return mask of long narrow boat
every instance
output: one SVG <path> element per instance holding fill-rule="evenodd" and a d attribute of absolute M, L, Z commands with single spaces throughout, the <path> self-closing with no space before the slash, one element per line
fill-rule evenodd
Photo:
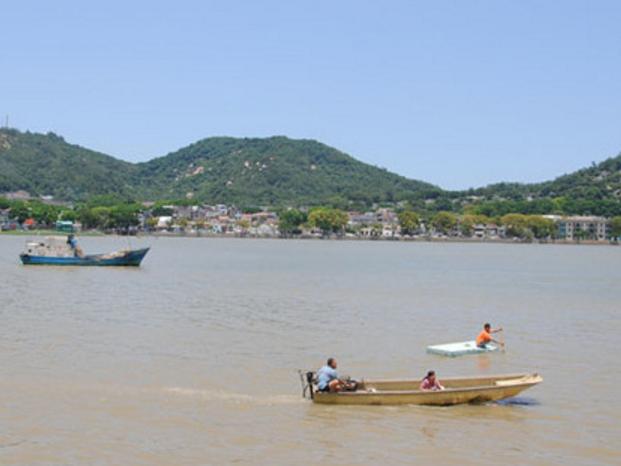
<path fill-rule="evenodd" d="M 81 249 L 76 243 L 72 234 L 68 237 L 46 237 L 44 241 L 40 242 L 31 242 L 27 243 L 25 251 L 19 255 L 23 265 L 59 265 L 82 266 L 139 266 L 150 248 L 132 249 L 119 250 L 111 253 L 84 255 Z"/>
<path fill-rule="evenodd" d="M 441 382 L 445 390 L 420 390 L 421 380 L 367 380 L 359 382 L 356 390 L 333 393 L 318 392 L 315 388 L 313 378 L 306 376 L 311 380 L 310 391 L 313 402 L 323 404 L 364 405 L 432 405 L 443 406 L 470 403 L 481 403 L 500 400 L 513 397 L 527 389 L 542 382 L 542 377 L 535 373 L 490 376 L 441 378 Z"/>
<path fill-rule="evenodd" d="M 458 342 L 427 346 L 427 353 L 437 354 L 452 357 L 473 354 L 479 354 L 496 351 L 500 348 L 493 343 L 488 343 L 485 348 L 477 347 L 475 340 L 470 341 Z"/>

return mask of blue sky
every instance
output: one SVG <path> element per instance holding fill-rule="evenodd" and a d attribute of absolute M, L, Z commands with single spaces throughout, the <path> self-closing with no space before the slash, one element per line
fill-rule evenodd
<path fill-rule="evenodd" d="M 286 0 L 121 1 L 89 2 L 58 0 L 7 1 L 3 5 L 0 32 L 0 117 L 21 131 L 55 132 L 70 142 L 132 162 L 148 161 L 210 136 L 260 137 L 283 135 L 297 139 L 315 139 L 370 164 L 447 189 L 466 189 L 503 181 L 542 182 L 618 155 L 621 151 L 621 2 L 614 0 L 436 0 L 338 0 L 305 2 Z"/>

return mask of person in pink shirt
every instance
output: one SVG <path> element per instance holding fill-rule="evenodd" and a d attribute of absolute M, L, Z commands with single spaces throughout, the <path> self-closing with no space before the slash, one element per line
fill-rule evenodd
<path fill-rule="evenodd" d="M 421 390 L 444 390 L 444 387 L 440 383 L 436 376 L 435 371 L 429 370 L 426 376 L 423 380 L 421 384 Z"/>

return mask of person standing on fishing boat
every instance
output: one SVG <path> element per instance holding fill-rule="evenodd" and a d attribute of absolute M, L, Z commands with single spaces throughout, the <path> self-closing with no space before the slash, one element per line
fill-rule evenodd
<path fill-rule="evenodd" d="M 66 243 L 70 245 L 72 252 L 73 250 L 74 256 L 75 257 L 79 256 L 78 255 L 77 246 L 77 242 L 73 234 L 69 234 L 67 238 L 67 239 Z"/>
<path fill-rule="evenodd" d="M 345 389 L 352 389 L 351 385 L 347 382 L 339 378 L 336 371 L 337 365 L 337 360 L 331 357 L 327 361 L 327 365 L 318 370 L 317 374 L 318 380 L 318 390 L 321 392 L 339 392 Z"/>
<path fill-rule="evenodd" d="M 444 390 L 444 387 L 440 383 L 436 376 L 435 371 L 431 370 L 427 373 L 421 384 L 421 390 Z"/>
<path fill-rule="evenodd" d="M 486 348 L 486 346 L 489 342 L 493 342 L 501 346 L 505 346 L 503 342 L 496 340 L 492 338 L 491 334 L 503 331 L 502 326 L 495 330 L 491 330 L 491 324 L 485 323 L 483 330 L 478 334 L 476 341 L 476 345 L 481 348 Z"/>

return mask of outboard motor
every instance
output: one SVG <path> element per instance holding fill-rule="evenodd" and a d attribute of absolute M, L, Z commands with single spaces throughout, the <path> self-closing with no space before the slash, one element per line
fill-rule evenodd
<path fill-rule="evenodd" d="M 359 384 L 359 382 L 353 379 L 349 378 L 347 378 L 346 381 L 350 386 L 351 387 L 345 390 L 347 391 L 357 391 Z"/>
<path fill-rule="evenodd" d="M 302 385 L 303 389 L 303 397 L 306 398 L 306 393 L 308 389 L 311 399 L 314 399 L 314 384 L 315 386 L 317 381 L 316 378 L 316 373 L 312 371 L 298 371 Z"/>
<path fill-rule="evenodd" d="M 314 399 L 314 391 L 315 373 L 309 370 L 306 374 L 307 386 L 309 389 L 311 399 Z"/>

